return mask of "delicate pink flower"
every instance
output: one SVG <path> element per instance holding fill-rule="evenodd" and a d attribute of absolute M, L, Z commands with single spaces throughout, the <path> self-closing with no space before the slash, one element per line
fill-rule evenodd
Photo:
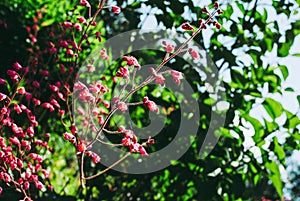
<path fill-rule="evenodd" d="M 156 77 L 156 84 L 160 84 L 162 87 L 164 84 L 165 78 L 160 74 L 159 73 Z"/>
<path fill-rule="evenodd" d="M 189 23 L 186 23 L 182 24 L 181 28 L 182 26 L 182 29 L 187 30 L 194 30 L 194 29 Z"/>
<path fill-rule="evenodd" d="M 41 101 L 35 98 L 33 98 L 32 101 L 33 101 L 35 106 L 37 106 L 41 104 Z"/>
<path fill-rule="evenodd" d="M 74 26 L 75 29 L 80 32 L 82 31 L 82 26 L 78 23 L 77 22 Z"/>
<path fill-rule="evenodd" d="M 72 22 L 70 22 L 66 21 L 65 23 L 64 21 L 64 27 L 67 28 L 71 28 L 73 26 Z"/>
<path fill-rule="evenodd" d="M 58 108 L 60 108 L 60 106 L 58 102 L 56 100 L 52 98 L 50 102 L 50 103 Z"/>
<path fill-rule="evenodd" d="M 159 109 L 155 102 L 149 100 L 145 102 L 144 101 L 144 105 L 152 112 L 158 113 Z"/>
<path fill-rule="evenodd" d="M 23 95 L 27 92 L 26 91 L 24 87 L 20 87 L 19 89 L 18 87 L 18 93 Z"/>
<path fill-rule="evenodd" d="M 22 69 L 22 66 L 17 62 L 16 61 L 13 65 L 14 68 L 18 71 Z"/>
<path fill-rule="evenodd" d="M 168 53 L 170 53 L 174 51 L 175 46 L 171 44 L 170 44 L 166 41 L 164 41 L 162 42 L 163 46 L 167 52 Z"/>
<path fill-rule="evenodd" d="M 121 8 L 117 6 L 112 6 L 112 12 L 116 14 L 119 14 L 121 12 Z"/>
<path fill-rule="evenodd" d="M 17 113 L 18 114 L 22 113 L 22 110 L 18 104 L 14 104 L 14 109 Z"/>
<path fill-rule="evenodd" d="M 199 28 L 203 29 L 206 29 L 207 27 L 205 23 L 202 23 L 201 27 Z"/>
<path fill-rule="evenodd" d="M 57 86 L 53 85 L 49 85 L 49 88 L 54 92 L 58 92 L 59 90 L 59 88 Z"/>
<path fill-rule="evenodd" d="M 128 78 L 129 76 L 129 71 L 127 66 L 123 67 L 122 68 L 121 66 L 120 71 L 117 72 L 116 75 L 118 77 Z"/>
<path fill-rule="evenodd" d="M 108 57 L 107 52 L 105 48 L 102 48 L 100 52 L 100 57 L 104 60 L 108 60 Z"/>
<path fill-rule="evenodd" d="M 143 156 L 148 156 L 148 154 L 142 145 L 140 145 L 139 148 L 139 153 Z"/>
<path fill-rule="evenodd" d="M 0 78 L 0 85 L 6 85 L 6 81 L 4 79 Z"/>
<path fill-rule="evenodd" d="M 98 39 L 100 43 L 101 41 L 101 34 L 98 30 L 95 34 L 97 40 Z"/>
<path fill-rule="evenodd" d="M 91 7 L 89 2 L 86 0 L 80 0 L 80 4 L 83 6 L 90 8 Z"/>
<path fill-rule="evenodd" d="M 7 95 L 4 94 L 0 92 L 0 101 L 1 101 L 7 98 Z"/>
<path fill-rule="evenodd" d="M 73 50 L 71 49 L 67 49 L 66 54 L 73 56 L 74 54 Z"/>
<path fill-rule="evenodd" d="M 117 106 L 119 110 L 123 113 L 125 113 L 127 111 L 128 107 L 126 103 L 119 101 L 121 102 L 118 102 Z"/>
<path fill-rule="evenodd" d="M 10 143 L 15 145 L 20 146 L 20 142 L 17 137 L 10 137 L 9 139 Z"/>
<path fill-rule="evenodd" d="M 1 114 L 6 114 L 8 110 L 6 109 L 8 108 L 4 107 L 1 109 Z"/>
<path fill-rule="evenodd" d="M 67 132 L 66 132 L 64 133 L 63 134 L 64 139 L 69 141 L 73 139 L 74 138 L 76 137 L 72 134 Z"/>
<path fill-rule="evenodd" d="M 146 103 L 149 99 L 146 95 L 143 99 L 143 103 Z"/>
<path fill-rule="evenodd" d="M 82 152 L 83 152 L 87 149 L 86 148 L 85 144 L 81 143 L 79 143 L 77 147 L 77 151 Z"/>
<path fill-rule="evenodd" d="M 49 76 L 49 71 L 45 70 L 43 70 L 41 71 L 42 75 L 44 75 L 45 77 Z"/>
<path fill-rule="evenodd" d="M 190 55 L 191 55 L 194 60 L 199 60 L 200 59 L 200 55 L 199 54 L 195 49 L 191 48 L 189 48 L 189 51 L 188 51 Z"/>
<path fill-rule="evenodd" d="M 221 29 L 221 25 L 217 22 L 215 25 L 215 26 L 217 29 Z"/>
<path fill-rule="evenodd" d="M 214 8 L 217 9 L 219 8 L 219 3 L 217 2 L 214 3 Z"/>
<path fill-rule="evenodd" d="M 80 17 L 78 17 L 77 20 L 81 23 L 86 23 L 86 19 L 82 16 Z"/>
<path fill-rule="evenodd" d="M 173 79 L 178 86 L 180 85 L 180 80 L 183 78 L 182 73 L 174 70 L 171 70 L 171 75 Z"/>
<path fill-rule="evenodd" d="M 201 11 L 206 14 L 209 14 L 209 10 L 208 12 L 207 8 L 202 8 Z"/>
<path fill-rule="evenodd" d="M 217 13 L 220 15 L 224 13 L 220 8 L 219 10 L 218 8 Z"/>
<path fill-rule="evenodd" d="M 44 185 L 39 181 L 37 181 L 36 180 L 35 185 L 36 188 L 42 190 L 40 189 L 44 188 Z"/>
<path fill-rule="evenodd" d="M 103 101 L 104 106 L 107 108 L 111 107 L 110 106 L 109 102 L 107 101 Z"/>
<path fill-rule="evenodd" d="M 95 70 L 95 66 L 93 65 L 87 65 L 87 68 L 88 72 L 94 72 Z"/>
<path fill-rule="evenodd" d="M 83 89 L 87 90 L 86 84 L 85 86 L 82 82 L 78 81 L 74 84 L 74 89 L 79 90 L 83 90 Z"/>
<path fill-rule="evenodd" d="M 126 61 L 129 66 L 133 66 L 139 69 L 141 68 L 141 66 L 138 62 L 136 58 L 133 56 L 125 56 L 124 55 L 123 60 Z"/>
<path fill-rule="evenodd" d="M 32 85 L 36 88 L 40 88 L 40 86 L 39 82 L 35 80 L 36 81 L 33 81 Z"/>
<path fill-rule="evenodd" d="M 23 186 L 24 186 L 24 189 L 27 190 L 29 189 L 30 185 L 31 184 L 27 181 L 26 181 Z"/>

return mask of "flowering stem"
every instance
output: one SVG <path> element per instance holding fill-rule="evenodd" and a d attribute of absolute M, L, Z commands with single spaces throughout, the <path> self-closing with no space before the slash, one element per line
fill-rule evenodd
<path fill-rule="evenodd" d="M 84 178 L 82 179 L 86 180 L 89 180 L 97 177 L 103 174 L 114 167 L 115 166 L 117 165 L 125 159 L 131 154 L 129 151 L 128 153 L 124 155 L 124 156 L 114 163 L 105 169 L 92 176 Z"/>

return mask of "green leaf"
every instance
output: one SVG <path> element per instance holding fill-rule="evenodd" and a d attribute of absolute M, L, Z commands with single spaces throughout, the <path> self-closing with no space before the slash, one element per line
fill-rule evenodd
<path fill-rule="evenodd" d="M 288 76 L 289 74 L 288 68 L 284 65 L 283 65 L 279 66 L 279 67 L 283 76 L 283 77 L 285 81 Z"/>
<path fill-rule="evenodd" d="M 278 165 L 277 163 L 273 161 L 273 162 L 266 163 L 266 167 L 270 172 L 270 174 L 268 176 L 269 178 L 272 182 L 278 194 L 282 199 L 283 195 L 283 189 L 282 185 L 281 176 Z"/>
<path fill-rule="evenodd" d="M 289 87 L 284 90 L 287 92 L 295 92 L 293 88 Z"/>
<path fill-rule="evenodd" d="M 259 143 L 264 135 L 264 128 L 262 124 L 261 125 L 260 121 L 252 117 L 247 114 L 243 115 L 243 117 L 244 117 L 246 121 L 250 122 L 253 126 L 255 131 L 255 135 L 252 137 L 254 141 L 256 144 Z"/>
<path fill-rule="evenodd" d="M 291 45 L 290 43 L 283 43 L 279 44 L 279 46 L 278 53 L 280 57 L 284 57 L 288 56 Z"/>
<path fill-rule="evenodd" d="M 262 103 L 264 108 L 265 108 L 267 112 L 273 120 L 274 119 L 278 117 L 281 116 L 282 112 L 283 114 L 283 109 L 281 104 L 277 101 L 271 98 L 266 98 L 264 102 Z"/>
<path fill-rule="evenodd" d="M 283 148 L 279 145 L 277 137 L 274 137 L 273 142 L 274 140 L 274 152 L 277 156 L 280 161 L 283 161 L 285 158 L 285 153 Z"/>
<path fill-rule="evenodd" d="M 294 56 L 300 57 L 300 53 L 296 53 L 294 54 L 291 55 Z"/>
<path fill-rule="evenodd" d="M 297 96 L 298 103 L 300 106 L 300 95 Z"/>

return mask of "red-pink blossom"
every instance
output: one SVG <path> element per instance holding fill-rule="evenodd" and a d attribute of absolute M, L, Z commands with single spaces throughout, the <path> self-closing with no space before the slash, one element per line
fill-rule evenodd
<path fill-rule="evenodd" d="M 121 8 L 117 6 L 112 6 L 112 12 L 116 14 L 119 14 L 121 12 Z"/>
<path fill-rule="evenodd" d="M 187 30 L 194 30 L 194 29 L 189 23 L 185 23 L 181 25 L 182 29 Z"/>
<path fill-rule="evenodd" d="M 64 27 L 67 28 L 71 28 L 73 26 L 72 22 L 70 22 L 66 21 L 65 23 L 64 21 Z"/>
<path fill-rule="evenodd" d="M 77 20 L 81 23 L 86 23 L 86 19 L 82 16 L 80 17 L 78 17 Z"/>
<path fill-rule="evenodd" d="M 191 55 L 194 60 L 199 60 L 200 59 L 200 55 L 199 54 L 195 49 L 191 48 L 189 48 L 189 51 L 188 51 L 190 55 Z"/>
<path fill-rule="evenodd" d="M 165 78 L 160 74 L 159 73 L 156 77 L 156 84 L 160 84 L 162 87 L 164 84 Z"/>
<path fill-rule="evenodd" d="M 18 115 L 19 114 L 22 113 L 22 110 L 18 104 L 14 104 L 14 109 Z"/>
<path fill-rule="evenodd" d="M 105 48 L 102 48 L 100 52 L 100 57 L 104 60 L 108 60 L 108 57 L 107 52 Z"/>
<path fill-rule="evenodd" d="M 14 69 L 18 71 L 22 69 L 22 66 L 17 62 L 16 61 L 13 65 Z"/>
<path fill-rule="evenodd" d="M 126 103 L 119 101 L 121 102 L 118 102 L 117 106 L 119 110 L 123 113 L 125 113 L 127 111 L 128 107 Z"/>
<path fill-rule="evenodd" d="M 170 72 L 173 79 L 177 85 L 180 85 L 180 81 L 183 77 L 181 72 L 173 70 L 170 71 L 172 72 Z"/>
<path fill-rule="evenodd" d="M 25 88 L 23 87 L 19 87 L 18 89 L 18 93 L 24 95 L 26 92 Z"/>
<path fill-rule="evenodd" d="M 78 23 L 77 22 L 74 26 L 75 29 L 80 32 L 82 31 L 82 26 Z"/>
<path fill-rule="evenodd" d="M 140 145 L 139 148 L 139 153 L 143 156 L 148 156 L 148 154 L 142 145 Z"/>
<path fill-rule="evenodd" d="M 117 78 L 118 77 L 128 78 L 129 76 L 129 71 L 127 66 L 123 67 L 119 68 L 121 69 L 116 73 Z"/>
<path fill-rule="evenodd" d="M 5 100 L 7 97 L 8 96 L 0 92 L 0 101 Z"/>
<path fill-rule="evenodd" d="M 141 66 L 138 62 L 137 59 L 133 56 L 123 56 L 123 60 L 126 61 L 129 66 L 133 66 L 139 69 L 141 68 Z"/>
<path fill-rule="evenodd" d="M 90 8 L 91 7 L 90 3 L 86 0 L 80 0 L 80 4 L 83 6 Z"/>
<path fill-rule="evenodd" d="M 153 112 L 157 113 L 159 110 L 159 109 L 155 102 L 148 100 L 144 102 L 144 105 L 152 112 Z"/>

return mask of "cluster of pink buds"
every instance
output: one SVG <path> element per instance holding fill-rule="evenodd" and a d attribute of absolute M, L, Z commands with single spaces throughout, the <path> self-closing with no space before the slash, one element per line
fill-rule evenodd
<path fill-rule="evenodd" d="M 209 20 L 205 21 L 203 19 L 199 19 L 198 21 L 199 25 L 199 29 L 205 29 L 207 28 L 207 24 L 210 23 L 214 25 L 217 29 L 221 29 L 221 24 L 216 21 L 211 19 L 215 14 L 219 14 L 217 15 L 223 14 L 223 11 L 220 9 L 219 4 L 220 3 L 215 2 L 214 4 L 215 12 L 212 14 L 207 8 L 203 8 L 202 7 L 201 12 L 208 15 L 209 16 Z M 188 31 L 196 31 L 187 21 L 185 24 L 184 22 L 181 26 L 182 29 Z"/>
<path fill-rule="evenodd" d="M 141 144 L 137 142 L 137 138 L 133 131 L 131 130 L 127 130 L 123 127 L 119 127 L 118 132 L 120 132 L 124 138 L 123 137 L 122 142 L 123 146 L 129 147 L 130 151 L 130 152 L 135 153 L 133 152 L 138 152 L 143 156 L 147 156 L 148 154 L 144 148 Z"/>
<path fill-rule="evenodd" d="M 138 69 L 142 68 L 141 67 L 141 66 L 138 62 L 136 58 L 133 56 L 125 56 L 124 55 L 123 60 L 127 62 L 127 65 L 132 66 L 133 66 Z"/>
<path fill-rule="evenodd" d="M 143 102 L 144 106 L 148 108 L 149 111 L 157 113 L 159 112 L 159 108 L 158 107 L 154 101 L 149 100 L 149 99 L 147 96 L 143 98 Z"/>
<path fill-rule="evenodd" d="M 162 44 L 165 49 L 167 53 L 172 53 L 174 50 L 175 46 L 172 44 L 171 44 L 164 40 L 162 43 Z"/>

